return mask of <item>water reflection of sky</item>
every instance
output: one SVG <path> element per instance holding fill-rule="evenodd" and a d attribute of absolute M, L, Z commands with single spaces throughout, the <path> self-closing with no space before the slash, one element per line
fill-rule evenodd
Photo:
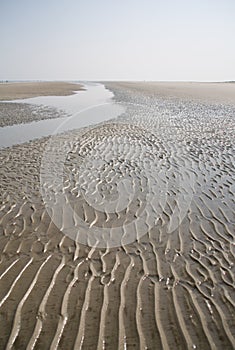
<path fill-rule="evenodd" d="M 7 147 L 42 137 L 95 124 L 107 120 L 114 118 L 121 114 L 125 110 L 122 106 L 114 103 L 112 100 L 113 94 L 102 85 L 100 84 L 85 84 L 86 91 L 80 91 L 73 95 L 67 96 L 44 96 L 14 101 L 16 102 L 31 103 L 35 105 L 45 105 L 61 109 L 68 113 L 72 117 L 62 118 L 48 119 L 30 123 L 13 125 L 0 128 L 0 147 Z"/>

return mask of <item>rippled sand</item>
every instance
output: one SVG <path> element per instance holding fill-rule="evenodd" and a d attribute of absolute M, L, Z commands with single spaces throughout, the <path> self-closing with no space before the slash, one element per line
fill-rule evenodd
<path fill-rule="evenodd" d="M 106 86 L 114 91 L 116 100 L 126 104 L 126 112 L 118 119 L 89 128 L 60 135 L 54 139 L 44 139 L 2 150 L 0 154 L 1 167 L 0 286 L 0 348 L 16 349 L 233 349 L 235 345 L 234 241 L 235 215 L 234 191 L 235 187 L 234 154 L 235 106 L 231 104 L 217 104 L 170 96 L 156 96 L 153 89 L 146 88 L 144 84 L 127 86 L 111 83 Z M 61 173 L 61 156 L 64 152 L 65 156 Z M 41 171 L 41 191 L 39 180 Z"/>
<path fill-rule="evenodd" d="M 13 103 L 5 102 L 0 102 L 0 127 L 10 126 L 11 125 L 25 123 L 29 123 L 33 121 L 37 121 L 42 120 L 68 116 L 63 110 L 59 111 L 55 108 L 47 106 L 39 105 L 41 106 L 23 103 L 19 103 L 11 102 Z"/>

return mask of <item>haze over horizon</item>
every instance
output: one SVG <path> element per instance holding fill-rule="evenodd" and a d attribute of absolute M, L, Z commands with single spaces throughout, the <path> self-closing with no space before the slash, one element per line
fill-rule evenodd
<path fill-rule="evenodd" d="M 0 27 L 1 34 L 0 41 L 1 48 L 0 63 L 0 80 L 88 80 L 92 81 L 109 80 L 186 81 L 235 81 L 235 48 L 233 44 L 235 29 L 235 2 L 231 0 L 220 1 L 204 0 L 193 1 L 180 0 L 176 2 L 171 0 L 162 1 L 150 0 L 144 2 L 140 0 L 129 0 L 115 3 L 107 0 L 85 2 L 78 0 L 45 1 L 35 2 L 27 0 L 18 1 L 14 0 L 1 0 L 0 5 L 1 18 Z"/>

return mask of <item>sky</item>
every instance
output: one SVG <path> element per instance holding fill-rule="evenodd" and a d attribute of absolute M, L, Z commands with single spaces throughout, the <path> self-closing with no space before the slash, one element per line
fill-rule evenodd
<path fill-rule="evenodd" d="M 235 80 L 235 0 L 77 0 L 0 0 L 0 80 L 81 80 L 102 81 L 106 80 L 187 81 L 222 81 Z"/>

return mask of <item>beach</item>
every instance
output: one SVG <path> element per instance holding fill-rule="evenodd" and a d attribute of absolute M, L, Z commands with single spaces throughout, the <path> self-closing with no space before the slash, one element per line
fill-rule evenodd
<path fill-rule="evenodd" d="M 75 93 L 77 91 L 83 90 L 81 84 L 62 82 L 18 82 L 16 83 L 0 83 L 0 101 L 4 101 L 0 105 L 0 127 L 2 127 L 16 124 L 27 123 L 35 121 L 66 116 L 66 113 L 59 111 L 52 107 L 48 106 L 39 106 L 26 103 L 17 103 L 16 100 L 25 99 L 41 96 L 68 96 Z M 9 101 L 15 100 L 14 103 Z"/>
<path fill-rule="evenodd" d="M 14 100 L 19 99 L 30 98 L 38 96 L 64 96 L 73 94 L 74 92 L 82 89 L 81 84 L 78 84 L 66 82 L 56 82 L 58 81 L 52 82 L 48 81 L 49 82 L 6 82 L 0 83 L 0 101 L 5 100 Z"/>
<path fill-rule="evenodd" d="M 168 98 L 176 98 L 201 102 L 209 102 L 217 104 L 221 103 L 234 105 L 235 91 L 235 82 L 218 82 L 220 83 L 212 82 L 114 82 L 115 85 L 126 89 L 130 89 L 135 92 L 139 92 L 146 95 L 151 96 Z M 111 87 L 110 82 L 107 82 L 107 85 Z"/>
<path fill-rule="evenodd" d="M 183 83 L 103 82 L 114 94 L 114 101 L 125 106 L 125 111 L 117 118 L 51 137 L 46 137 L 0 150 L 1 176 L 0 189 L 0 349 L 183 349 L 235 349 L 235 247 L 234 243 L 235 223 L 235 175 L 234 162 L 235 140 L 235 83 Z M 0 100 L 13 100 L 42 95 L 68 95 L 83 87 L 73 84 L 48 82 L 34 88 L 28 83 L 0 84 Z M 3 103 L 4 113 L 0 114 L 0 127 L 42 119 L 49 113 L 32 113 L 34 107 L 25 103 Z M 51 118 L 65 114 L 55 109 L 49 109 Z"/>

